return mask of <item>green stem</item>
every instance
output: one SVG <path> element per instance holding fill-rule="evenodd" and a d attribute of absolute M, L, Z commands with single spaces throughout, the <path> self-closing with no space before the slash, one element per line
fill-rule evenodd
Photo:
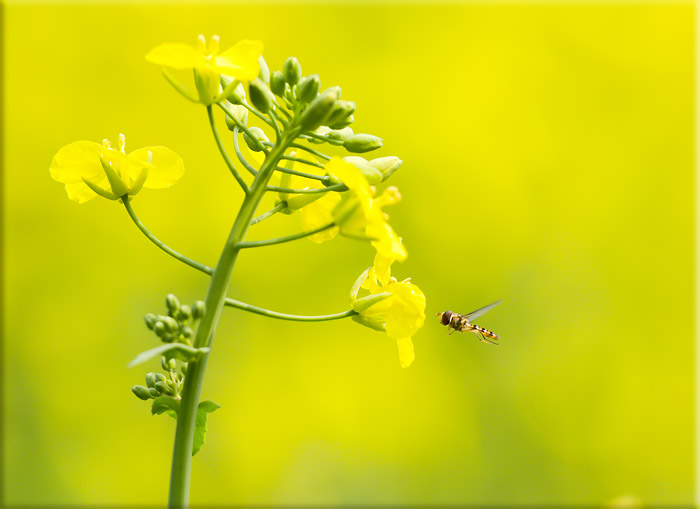
<path fill-rule="evenodd" d="M 325 160 L 329 160 L 332 158 L 331 157 L 325 154 L 305 146 L 294 143 L 291 146 L 305 151 Z"/>
<path fill-rule="evenodd" d="M 248 248 L 268 246 L 287 242 L 295 240 L 321 232 L 335 226 L 334 222 L 330 223 L 306 232 L 302 232 L 282 237 L 257 241 L 238 242 L 237 246 L 239 249 Z"/>
<path fill-rule="evenodd" d="M 311 132 L 306 132 L 300 137 L 306 139 L 313 138 L 330 144 L 336 146 L 341 146 L 345 143 L 343 141 L 316 134 Z"/>
<path fill-rule="evenodd" d="M 121 199 L 131 219 L 143 234 L 157 246 L 171 256 L 184 263 L 198 270 L 211 275 L 215 271 L 212 268 L 202 264 L 183 255 L 166 245 L 156 237 L 144 226 L 136 215 L 132 207 L 128 196 L 123 196 Z"/>
<path fill-rule="evenodd" d="M 305 315 L 293 315 L 269 310 L 233 299 L 227 297 L 224 302 L 225 305 L 258 314 L 274 318 L 287 320 L 309 322 L 333 320 L 351 316 L 358 314 L 351 310 L 339 313 L 324 315 L 311 316 Z M 213 275 L 214 269 L 193 260 L 175 251 L 154 236 L 140 221 L 133 210 L 127 198 L 122 198 L 125 200 L 125 206 L 131 218 L 140 230 L 157 246 L 173 257 L 202 272 L 209 275 Z M 282 202 L 274 208 L 259 217 L 252 220 L 251 225 L 264 219 L 263 215 L 269 217 L 286 206 L 286 202 Z"/>
<path fill-rule="evenodd" d="M 314 322 L 335 320 L 353 316 L 354 315 L 359 314 L 352 309 L 339 313 L 325 315 L 309 316 L 288 314 L 272 311 L 232 299 L 228 298 L 225 303 L 225 305 L 254 313 L 268 317 L 273 318 L 291 321 L 308 322 Z"/>
<path fill-rule="evenodd" d="M 282 173 L 287 173 L 293 175 L 299 176 L 305 178 L 316 180 L 323 182 L 326 182 L 331 179 L 327 176 L 322 176 L 303 172 L 279 166 L 275 169 Z"/>
<path fill-rule="evenodd" d="M 347 187 L 341 183 L 327 187 L 321 188 L 313 188 L 295 189 L 269 185 L 267 186 L 267 190 L 269 191 L 293 194 L 312 194 L 330 192 L 334 191 L 339 192 L 346 191 Z"/>
<path fill-rule="evenodd" d="M 261 141 L 256 138 L 249 130 L 246 126 L 241 123 L 228 109 L 218 102 L 217 104 L 228 117 L 233 120 L 234 123 L 256 143 L 259 148 L 267 154 L 268 150 Z M 271 148 L 272 147 L 277 144 L 270 144 Z"/>
<path fill-rule="evenodd" d="M 282 159 L 294 161 L 304 164 L 310 165 L 321 169 L 325 169 L 324 165 L 315 161 L 304 159 L 289 155 L 284 155 Z"/>
<path fill-rule="evenodd" d="M 267 185 L 284 151 L 298 134 L 298 129 L 285 133 L 268 154 L 245 197 L 212 276 L 205 301 L 205 312 L 200 321 L 193 343 L 194 348 L 210 347 L 223 308 L 234 265 L 241 248 L 239 245 L 244 239 L 256 209 L 264 195 Z M 196 415 L 209 353 L 198 360 L 188 364 L 188 370 L 183 389 L 175 436 L 171 474 L 169 504 L 170 508 L 182 508 L 188 506 L 193 440 Z"/>
<path fill-rule="evenodd" d="M 274 207 L 268 211 L 253 219 L 250 224 L 251 226 L 260 222 L 268 218 L 287 207 L 287 201 L 282 201 Z"/>
<path fill-rule="evenodd" d="M 257 169 L 255 168 L 245 159 L 240 150 L 239 141 L 239 135 L 238 137 L 240 131 L 238 126 L 235 126 L 233 130 L 233 138 L 234 148 L 236 155 L 238 159 L 245 168 L 254 176 L 257 174 Z"/>
<path fill-rule="evenodd" d="M 247 194 L 250 190 L 247 184 L 237 171 L 227 153 L 219 135 L 215 122 L 211 105 L 207 105 L 207 109 L 208 117 L 213 134 L 220 152 L 229 169 L 243 190 Z"/>

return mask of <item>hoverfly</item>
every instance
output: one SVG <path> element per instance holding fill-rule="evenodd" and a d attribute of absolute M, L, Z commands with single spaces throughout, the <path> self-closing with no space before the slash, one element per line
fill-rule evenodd
<path fill-rule="evenodd" d="M 492 331 L 471 323 L 471 320 L 475 319 L 483 315 L 501 302 L 500 300 L 486 306 L 464 315 L 447 311 L 437 314 L 440 319 L 441 323 L 451 329 L 450 334 L 456 331 L 465 332 L 474 332 L 482 342 L 496 345 L 500 337 Z"/>

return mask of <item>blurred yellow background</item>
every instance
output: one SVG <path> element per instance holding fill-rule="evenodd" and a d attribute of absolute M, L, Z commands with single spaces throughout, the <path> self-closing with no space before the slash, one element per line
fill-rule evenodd
<path fill-rule="evenodd" d="M 133 225 L 120 205 L 101 199 L 77 206 L 49 176 L 50 159 L 61 146 L 79 139 L 98 141 L 126 133 L 128 149 L 165 144 L 185 158 L 186 175 L 171 191 L 143 191 L 134 201 L 135 210 L 154 233 L 182 253 L 214 265 L 242 196 L 216 151 L 203 107 L 184 101 L 143 56 L 161 42 L 193 43 L 197 34 L 220 34 L 223 49 L 243 38 L 261 39 L 270 68 L 279 69 L 287 55 L 299 57 L 305 74 L 320 73 L 323 86 L 342 85 L 345 99 L 357 101 L 355 131 L 380 135 L 386 145 L 372 156 L 397 155 L 406 162 L 389 183 L 400 187 L 404 200 L 387 211 L 410 252 L 407 261 L 394 267 L 396 277 L 410 277 L 426 292 L 428 321 L 414 339 L 417 361 L 407 370 L 400 369 L 394 340 L 349 321 L 308 324 L 281 322 L 227 308 L 217 334 L 202 395 L 223 405 L 210 417 L 207 443 L 193 461 L 192 503 L 203 504 L 601 504 L 626 495 L 650 505 L 691 504 L 694 495 L 693 20 L 693 4 L 383 5 L 52 5 L 12 3 L 5 10 L 4 269 L 4 495 L 6 504 L 161 504 L 166 501 L 174 422 L 165 416 L 155 417 L 130 391 L 157 362 L 127 371 L 126 362 L 157 342 L 142 323 L 145 312 L 164 312 L 164 294 L 174 291 L 184 303 L 204 298 L 208 279 L 157 250 Z M 229 296 L 285 313 L 314 314 L 343 311 L 352 282 L 372 261 L 372 249 L 365 243 L 340 238 L 320 246 L 304 241 L 243 252 L 237 261 Z M 479 343 L 473 335 L 447 335 L 433 315 L 446 309 L 465 313 L 500 298 L 504 303 L 477 322 L 502 336 L 500 348 Z M 250 238 L 265 238 L 299 231 L 298 217 L 277 216 L 252 230 Z"/>

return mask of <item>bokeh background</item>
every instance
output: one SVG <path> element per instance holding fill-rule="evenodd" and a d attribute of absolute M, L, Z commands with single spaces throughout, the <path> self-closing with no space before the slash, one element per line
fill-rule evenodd
<path fill-rule="evenodd" d="M 412 277 L 428 296 L 428 321 L 414 339 L 417 361 L 407 370 L 400 369 L 394 340 L 349 321 L 309 324 L 280 322 L 228 309 L 218 330 L 203 395 L 223 405 L 211 418 L 207 444 L 194 460 L 191 501 L 198 504 L 607 504 L 624 497 L 651 505 L 691 504 L 694 497 L 694 330 L 693 4 L 361 4 L 68 5 L 11 3 L 5 7 L 4 102 L 4 501 L 8 504 L 162 504 L 166 500 L 174 423 L 168 416 L 153 417 L 129 389 L 158 364 L 126 370 L 128 360 L 157 343 L 143 325 L 142 314 L 162 311 L 164 294 L 174 292 L 186 303 L 205 296 L 207 278 L 161 253 L 139 233 L 120 205 L 98 199 L 82 206 L 69 201 L 47 172 L 53 154 L 68 142 L 127 136 L 127 149 L 166 144 L 185 158 L 186 175 L 171 191 L 142 191 L 133 204 L 144 223 L 168 244 L 196 259 L 214 265 L 242 196 L 218 155 L 203 108 L 183 100 L 142 56 L 160 42 L 193 42 L 198 33 L 220 35 L 224 49 L 241 38 L 263 39 L 269 67 L 278 69 L 289 54 L 299 57 L 305 74 L 320 73 L 324 86 L 342 85 L 345 98 L 358 102 L 355 130 L 382 136 L 386 145 L 375 156 L 399 155 L 406 163 L 390 182 L 403 192 L 403 202 L 389 210 L 394 227 L 405 240 L 410 258 L 393 269 L 397 278 Z M 349 287 L 374 256 L 368 244 L 340 238 L 319 246 L 305 241 L 243 252 L 236 267 L 229 295 L 276 310 L 307 315 L 346 310 Z M 502 335 L 502 347 L 491 347 L 466 334 L 448 336 L 432 315 L 446 309 L 464 313 L 500 298 L 504 303 L 478 322 Z M 298 217 L 276 217 L 252 231 L 251 239 L 299 231 Z"/>

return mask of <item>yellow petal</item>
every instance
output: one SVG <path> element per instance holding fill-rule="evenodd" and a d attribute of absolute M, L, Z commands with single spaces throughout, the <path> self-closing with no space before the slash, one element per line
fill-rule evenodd
<path fill-rule="evenodd" d="M 397 344 L 399 353 L 400 363 L 402 368 L 406 368 L 410 366 L 413 362 L 415 358 L 414 349 L 412 342 L 410 337 L 403 338 L 397 339 Z"/>
<path fill-rule="evenodd" d="M 214 58 L 214 64 L 211 68 L 216 72 L 228 75 L 242 81 L 250 81 L 256 78 L 260 72 L 259 61 L 263 48 L 263 44 L 259 41 L 243 40 Z"/>
<path fill-rule="evenodd" d="M 409 282 L 405 281 L 390 284 L 386 290 L 393 295 L 369 309 L 374 313 L 384 313 L 387 333 L 390 337 L 397 339 L 415 334 L 424 325 L 426 300 L 421 290 Z"/>
<path fill-rule="evenodd" d="M 65 184 L 65 188 L 68 196 L 71 200 L 81 204 L 86 202 L 97 196 L 83 181 L 78 183 L 71 183 Z"/>
<path fill-rule="evenodd" d="M 369 184 L 365 176 L 353 165 L 336 156 L 331 159 L 325 166 L 327 172 L 336 177 L 351 190 L 356 191 L 363 191 L 363 194 L 369 193 Z"/>
<path fill-rule="evenodd" d="M 307 205 L 301 209 L 301 213 L 302 227 L 304 231 L 309 231 L 327 224 L 333 221 L 332 211 L 341 199 L 336 193 L 326 193 L 323 197 Z M 337 235 L 338 231 L 337 226 L 307 237 L 314 242 L 321 243 L 332 239 Z"/>
<path fill-rule="evenodd" d="M 367 234 L 372 237 L 378 239 L 371 242 L 372 246 L 384 257 L 396 261 L 404 261 L 407 257 L 407 253 L 405 247 L 403 246 L 401 238 L 397 236 L 392 227 L 381 219 L 381 222 L 370 222 L 367 226 Z"/>
<path fill-rule="evenodd" d="M 159 146 L 154 147 L 147 147 L 134 151 L 129 154 L 129 159 L 132 159 L 142 165 L 148 163 L 150 152 L 151 158 L 148 177 L 143 187 L 154 189 L 160 189 L 169 187 L 178 181 L 184 175 L 184 163 L 181 157 L 171 150 L 165 147 Z M 141 170 L 142 166 L 131 164 L 129 176 L 133 179 L 136 179 Z"/>
<path fill-rule="evenodd" d="M 183 70 L 196 68 L 200 68 L 206 66 L 207 62 L 203 54 L 187 44 L 177 43 L 161 44 L 150 51 L 146 56 L 146 60 L 152 63 L 166 67 Z"/>
<path fill-rule="evenodd" d="M 83 178 L 91 179 L 96 178 L 103 174 L 103 170 L 100 161 L 100 155 L 109 150 L 97 143 L 89 141 L 78 141 L 69 144 L 63 147 L 57 152 L 52 161 L 50 168 L 50 173 L 53 179 L 59 182 L 67 184 L 74 183 L 82 183 Z"/>

